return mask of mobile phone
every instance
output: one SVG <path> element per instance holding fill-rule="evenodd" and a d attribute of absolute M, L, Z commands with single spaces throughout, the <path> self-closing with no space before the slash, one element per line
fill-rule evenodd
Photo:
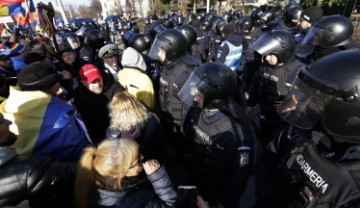
<path fill-rule="evenodd" d="M 179 208 L 196 208 L 197 206 L 197 187 L 195 186 L 178 186 L 177 193 L 178 191 L 178 198 Z"/>

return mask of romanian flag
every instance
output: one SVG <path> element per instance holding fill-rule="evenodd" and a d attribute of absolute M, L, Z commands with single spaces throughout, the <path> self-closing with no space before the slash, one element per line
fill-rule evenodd
<path fill-rule="evenodd" d="M 17 87 L 10 87 L 10 97 L 0 105 L 0 112 L 9 120 L 14 124 L 10 125 L 10 131 L 18 136 L 14 146 L 19 156 L 25 157 L 32 155 L 38 155 L 49 156 L 57 160 L 63 161 L 76 162 L 80 157 L 84 148 L 88 146 L 91 142 L 89 138 L 85 127 L 83 123 L 77 116 L 73 109 L 73 106 L 56 97 L 41 91 L 22 91 Z"/>
<path fill-rule="evenodd" d="M 26 0 L 1 0 L 0 4 L 0 8 L 1 7 L 5 6 L 16 3 L 21 3 L 25 1 Z"/>
<path fill-rule="evenodd" d="M 0 16 L 8 16 L 17 14 L 21 12 L 21 3 L 15 3 L 13 4 L 12 4 L 5 6 L 0 6 Z M 1 5 L 2 5 L 2 3 L 0 4 Z"/>

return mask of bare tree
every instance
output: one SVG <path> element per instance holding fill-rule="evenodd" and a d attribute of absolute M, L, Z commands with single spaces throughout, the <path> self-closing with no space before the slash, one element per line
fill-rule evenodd
<path fill-rule="evenodd" d="M 96 15 L 96 17 L 100 16 L 101 20 L 102 19 L 106 17 L 102 17 L 102 8 L 101 4 L 99 0 L 92 0 L 91 4 L 90 5 L 91 12 Z"/>

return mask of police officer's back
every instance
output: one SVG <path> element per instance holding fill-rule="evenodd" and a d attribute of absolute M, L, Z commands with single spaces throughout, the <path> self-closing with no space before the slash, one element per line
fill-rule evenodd
<path fill-rule="evenodd" d="M 225 207 L 235 207 L 246 185 L 251 170 L 253 157 L 254 138 L 252 130 L 244 120 L 244 113 L 234 100 L 233 97 L 236 92 L 237 80 L 236 74 L 228 67 L 221 63 L 214 62 L 207 63 L 195 69 L 181 89 L 178 96 L 186 103 L 193 106 L 187 115 L 183 126 L 185 134 L 189 140 L 190 164 L 190 172 L 191 182 L 197 186 L 200 195 L 209 202 L 211 207 L 219 204 Z"/>

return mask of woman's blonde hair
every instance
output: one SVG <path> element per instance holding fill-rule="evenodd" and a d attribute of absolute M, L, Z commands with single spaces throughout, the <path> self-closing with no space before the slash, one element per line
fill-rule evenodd
<path fill-rule="evenodd" d="M 112 100 L 109 105 L 110 119 L 110 128 L 114 128 L 120 131 L 126 131 L 136 127 L 143 128 L 149 118 L 149 112 L 146 107 L 133 96 L 126 92 L 120 92 L 115 94 Z"/>
<path fill-rule="evenodd" d="M 80 160 L 75 184 L 75 199 L 78 207 L 83 208 L 87 207 L 89 198 L 90 191 L 93 185 L 110 190 L 118 191 L 122 190 L 122 179 L 125 177 L 126 173 L 138 158 L 139 150 L 139 146 L 135 140 L 122 138 L 121 139 L 105 140 L 99 144 L 98 148 L 92 147 L 86 148 Z"/>

